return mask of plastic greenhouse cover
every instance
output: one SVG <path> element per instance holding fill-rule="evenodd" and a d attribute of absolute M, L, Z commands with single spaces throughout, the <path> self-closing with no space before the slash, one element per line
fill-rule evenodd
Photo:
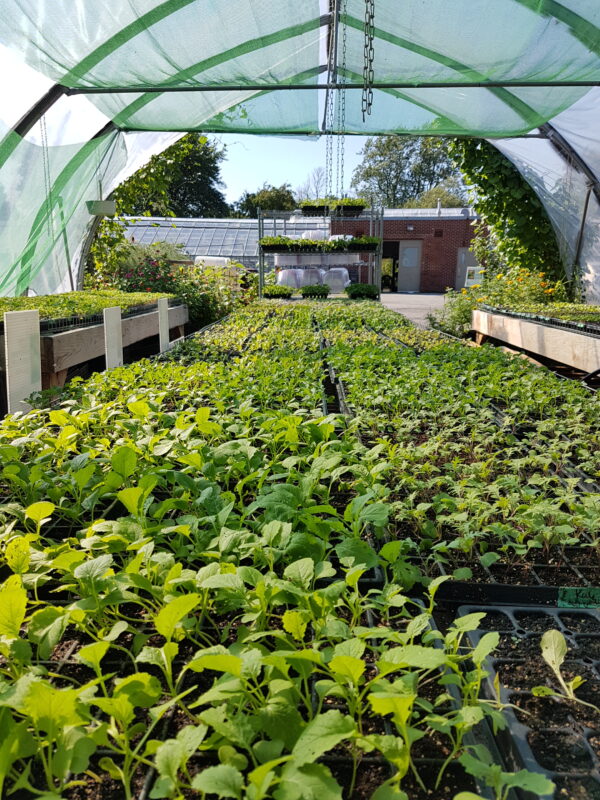
<path fill-rule="evenodd" d="M 328 78 L 326 53 L 330 30 L 330 0 L 128 0 L 127 4 L 104 0 L 0 0 L 0 67 L 6 77 L 0 93 L 0 293 L 67 290 L 77 278 L 78 256 L 91 223 L 84 201 L 107 195 L 122 179 L 177 138 L 177 133 L 189 130 L 305 134 L 323 134 L 323 84 Z M 406 84 L 375 88 L 373 112 L 363 123 L 360 89 L 346 90 L 346 132 L 469 135 L 506 139 L 498 143 L 538 191 L 556 227 L 567 264 L 574 255 L 588 179 L 568 164 L 546 140 L 516 140 L 549 120 L 596 174 L 600 176 L 600 145 L 597 136 L 600 107 L 600 90 L 572 83 L 600 81 L 600 3 L 596 0 L 458 0 L 379 0 L 375 3 L 374 82 Z M 362 86 L 364 0 L 341 0 L 336 72 L 338 81 Z M 593 284 L 600 256 L 590 228 L 599 213 L 594 201 L 589 210 L 582 251 L 588 283 Z M 56 83 L 56 102 L 48 104 L 40 121 L 42 97 Z M 20 135 L 11 128 L 32 108 L 34 113 Z M 220 86 L 232 87 L 224 91 L 181 91 Z M 64 97 L 70 89 L 85 91 L 85 97 Z M 488 81 L 503 85 L 467 86 Z M 286 90 L 286 83 L 308 88 Z M 515 83 L 560 84 L 521 86 Z"/>
<path fill-rule="evenodd" d="M 584 176 L 565 161 L 548 141 L 536 139 L 516 139 L 495 142 L 496 146 L 511 160 L 534 189 L 542 201 L 554 228 L 565 267 L 569 275 L 572 268 L 576 243 L 584 207 L 586 191 L 586 181 Z"/>

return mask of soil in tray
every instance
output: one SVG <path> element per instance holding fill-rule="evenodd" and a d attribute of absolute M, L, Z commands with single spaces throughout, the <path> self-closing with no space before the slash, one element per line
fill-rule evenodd
<path fill-rule="evenodd" d="M 540 585 L 533 570 L 533 566 L 529 564 L 516 564 L 502 565 L 496 564 L 489 567 L 495 581 L 499 583 L 503 583 L 525 585 Z"/>
<path fill-rule="evenodd" d="M 600 783 L 592 777 L 580 777 L 574 778 L 561 776 L 553 779 L 556 787 L 554 795 L 555 800 L 600 800 Z"/>
<path fill-rule="evenodd" d="M 542 662 L 529 660 L 527 661 L 499 661 L 495 663 L 494 667 L 499 676 L 501 686 L 507 689 L 523 689 L 528 690 L 537 685 L 551 685 L 553 676 L 551 670 Z"/>
<path fill-rule="evenodd" d="M 535 697 L 531 695 L 511 695 L 509 702 L 515 706 L 515 714 L 519 722 L 533 730 L 545 728 L 562 728 L 569 727 L 573 721 L 573 707 L 571 703 L 550 697 Z"/>
<path fill-rule="evenodd" d="M 422 781 L 425 785 L 425 790 L 421 788 L 412 774 L 408 775 L 402 780 L 401 788 L 411 800 L 449 800 L 462 791 L 477 792 L 477 788 L 472 777 L 466 774 L 460 765 L 452 764 L 447 768 L 437 789 L 435 785 L 441 763 L 437 762 L 417 762 L 416 766 Z"/>
<path fill-rule="evenodd" d="M 577 645 L 574 651 L 574 655 L 578 658 L 583 658 L 595 661 L 600 661 L 600 636 L 586 635 L 576 635 L 575 640 Z"/>
<path fill-rule="evenodd" d="M 600 621 L 591 615 L 572 612 L 561 612 L 559 617 L 563 625 L 569 630 L 575 633 L 595 633 L 600 632 Z"/>
<path fill-rule="evenodd" d="M 519 627 L 529 632 L 543 633 L 545 631 L 557 628 L 556 618 L 551 615 L 540 612 L 515 612 L 515 618 Z"/>
<path fill-rule="evenodd" d="M 587 581 L 579 577 L 573 570 L 566 566 L 561 567 L 551 566 L 539 566 L 535 565 L 535 571 L 540 580 L 547 586 L 574 586 L 587 585 Z"/>
<path fill-rule="evenodd" d="M 71 780 L 82 781 L 82 785 L 62 790 L 60 797 L 64 800 L 123 800 L 125 794 L 123 785 L 118 781 L 111 779 L 104 770 L 99 767 L 95 757 L 90 763 L 89 770 L 96 775 L 97 780 L 87 774 L 75 775 Z M 146 769 L 136 771 L 131 783 L 133 797 L 137 797 L 142 790 L 146 776 Z M 35 763 L 30 783 L 37 787 L 44 787 L 44 783 L 41 769 Z M 23 789 L 10 796 L 11 800 L 32 800 L 32 793 Z"/>
<path fill-rule="evenodd" d="M 501 633 L 498 646 L 493 654 L 503 657 L 512 658 L 524 658 L 533 655 L 539 655 L 540 651 L 541 634 L 533 634 L 525 638 L 509 633 Z"/>
<path fill-rule="evenodd" d="M 324 764 L 329 768 L 333 776 L 342 788 L 344 800 L 368 800 L 382 783 L 390 777 L 389 765 L 371 758 L 361 760 L 358 766 L 354 788 L 350 795 L 350 789 L 352 774 L 352 762 L 344 760 L 324 760 Z"/>
<path fill-rule="evenodd" d="M 592 757 L 582 736 L 566 731 L 558 731 L 540 730 L 530 732 L 527 736 L 527 740 L 538 763 L 547 770 L 562 772 L 583 772 L 590 771 L 594 766 Z"/>
<path fill-rule="evenodd" d="M 480 621 L 479 628 L 483 630 L 500 631 L 508 631 L 513 630 L 513 625 L 510 619 L 507 615 L 500 612 L 492 611 L 486 613 L 486 616 Z"/>

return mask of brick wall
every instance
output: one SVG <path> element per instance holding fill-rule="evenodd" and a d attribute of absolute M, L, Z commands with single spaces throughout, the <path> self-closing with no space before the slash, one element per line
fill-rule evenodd
<path fill-rule="evenodd" d="M 384 242 L 394 242 L 404 240 L 422 240 L 421 281 L 420 292 L 443 292 L 446 288 L 455 286 L 458 248 L 469 246 L 474 234 L 471 220 L 467 218 L 451 219 L 436 218 L 432 219 L 393 219 L 384 221 Z M 361 219 L 338 220 L 331 219 L 331 234 L 369 235 L 369 221 Z M 409 225 L 413 227 L 412 231 L 406 230 Z M 442 235 L 434 235 L 441 230 Z"/>

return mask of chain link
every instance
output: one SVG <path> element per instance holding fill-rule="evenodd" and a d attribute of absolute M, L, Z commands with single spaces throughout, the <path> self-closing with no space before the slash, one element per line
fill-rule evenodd
<path fill-rule="evenodd" d="M 363 89 L 362 94 L 362 112 L 363 122 L 366 122 L 366 116 L 371 114 L 373 98 L 374 68 L 374 47 L 375 25 L 374 21 L 375 7 L 375 0 L 365 0 L 364 41 Z"/>
<path fill-rule="evenodd" d="M 325 196 L 329 197 L 333 195 L 333 185 L 334 149 L 333 132 L 335 124 L 335 106 L 334 91 L 329 88 L 326 93 L 325 123 L 326 143 L 325 176 Z M 329 41 L 328 64 L 328 82 L 331 82 L 332 78 L 335 73 L 335 39 L 336 33 L 332 27 Z M 330 10 L 333 10 L 334 4 L 334 0 L 330 0 Z"/>
<path fill-rule="evenodd" d="M 337 129 L 338 133 L 337 142 L 337 196 L 341 197 L 345 196 L 344 187 L 345 130 L 346 108 L 346 90 L 342 88 L 338 90 L 338 96 Z M 347 45 L 347 27 L 346 23 L 347 5 L 347 0 L 341 0 L 340 15 L 342 19 L 342 53 L 340 67 L 338 74 L 338 82 L 342 84 L 346 83 Z"/>
<path fill-rule="evenodd" d="M 335 109 L 334 94 L 330 89 L 327 93 L 326 124 L 326 174 L 325 197 L 332 196 L 333 192 L 333 132 L 335 120 Z"/>

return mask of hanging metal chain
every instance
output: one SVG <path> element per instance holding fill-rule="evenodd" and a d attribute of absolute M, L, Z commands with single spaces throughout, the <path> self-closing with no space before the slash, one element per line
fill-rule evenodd
<path fill-rule="evenodd" d="M 334 93 L 329 90 L 327 94 L 326 123 L 326 165 L 325 188 L 325 196 L 329 197 L 333 195 L 333 134 L 335 119 L 335 108 Z"/>
<path fill-rule="evenodd" d="M 363 89 L 362 94 L 362 110 L 363 122 L 366 122 L 366 116 L 371 114 L 373 98 L 374 68 L 374 47 L 375 25 L 374 21 L 375 7 L 375 0 L 365 0 L 364 41 Z"/>
<path fill-rule="evenodd" d="M 337 194 L 340 198 L 344 196 L 344 168 L 345 146 L 346 91 L 342 88 L 338 90 L 337 127 L 338 134 L 337 141 Z M 338 82 L 342 84 L 346 83 L 347 41 L 347 27 L 346 23 L 347 5 L 347 0 L 342 0 L 340 10 L 340 15 L 342 19 L 342 54 L 340 68 L 338 74 Z"/>
<path fill-rule="evenodd" d="M 334 165 L 333 140 L 333 134 L 335 123 L 335 102 L 334 91 L 329 87 L 326 93 L 325 122 L 326 144 L 325 183 L 325 196 L 329 197 L 333 195 L 333 169 Z M 328 54 L 328 83 L 331 83 L 335 76 L 336 64 L 336 40 L 337 32 L 333 29 L 333 24 L 335 20 L 335 14 L 332 12 L 336 4 L 330 0 L 330 9 L 332 13 L 332 25 L 330 32 Z"/>

